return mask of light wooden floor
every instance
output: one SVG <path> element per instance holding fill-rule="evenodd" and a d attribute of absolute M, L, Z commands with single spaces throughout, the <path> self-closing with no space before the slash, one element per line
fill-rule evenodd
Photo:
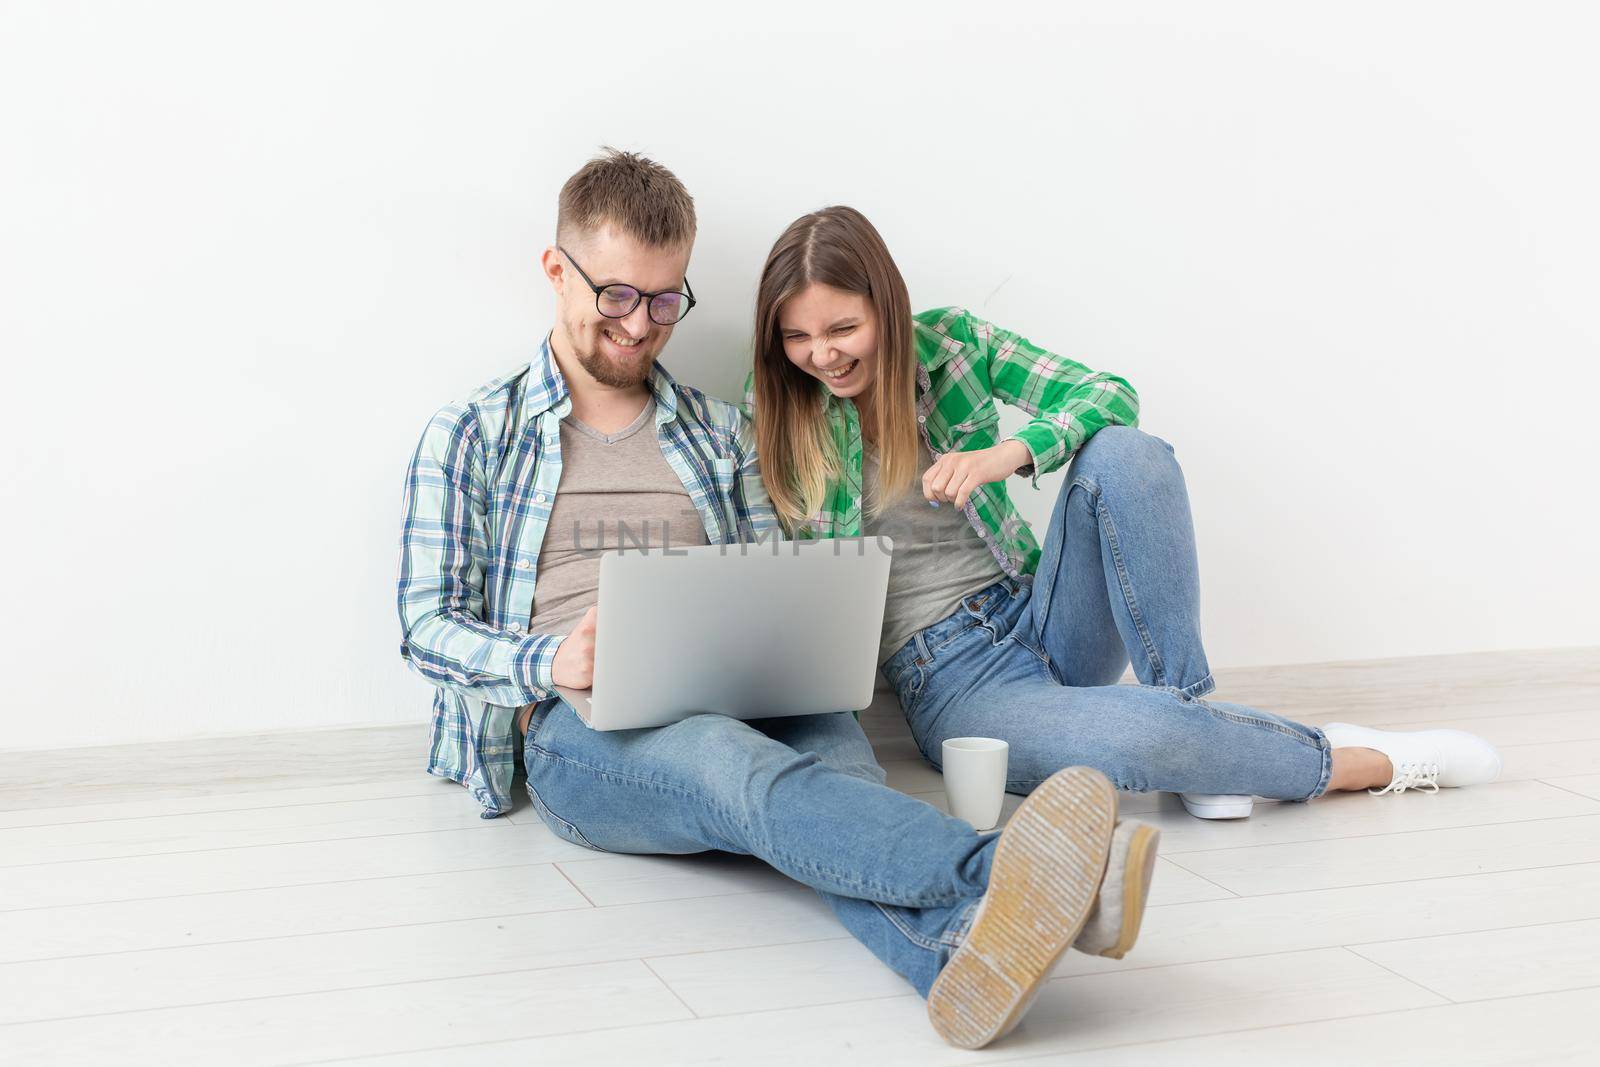
<path fill-rule="evenodd" d="M 931 1064 L 1025 1060 L 1080 1063 L 1600 1062 L 1600 650 L 1592 648 L 1227 672 L 1218 695 L 1320 722 L 1337 717 L 1374 725 L 1470 727 L 1505 748 L 1505 779 L 1485 788 L 1396 797 L 1341 796 L 1307 805 L 1261 805 L 1248 823 L 1201 823 L 1164 797 L 1127 798 L 1165 831 L 1158 875 L 1140 946 L 1121 964 L 1069 954 L 1020 1031 L 985 1053 L 958 1053 L 938 1043 L 911 991 L 847 936 L 811 894 L 749 859 L 604 857 L 561 843 L 522 805 L 512 817 L 482 822 L 464 791 L 421 774 L 425 731 L 416 727 L 269 735 L 181 744 L 10 755 L 0 793 L 0 1061 L 7 1063 L 295 1063 L 370 1057 L 391 1063 L 570 1064 L 730 1063 Z M 942 803 L 938 775 L 922 764 L 892 709 L 865 717 L 896 787 Z"/>

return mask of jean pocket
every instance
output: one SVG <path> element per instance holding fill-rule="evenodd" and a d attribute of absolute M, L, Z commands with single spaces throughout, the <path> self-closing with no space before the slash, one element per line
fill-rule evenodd
<path fill-rule="evenodd" d="M 543 823 L 557 836 L 570 843 L 595 852 L 604 852 L 608 851 L 592 843 L 574 824 L 562 818 L 551 810 L 540 795 L 534 783 L 534 774 L 530 773 L 526 782 L 526 788 L 534 809 Z M 542 756 L 545 761 L 551 758 L 535 747 L 531 746 L 527 750 L 528 756 L 527 761 L 531 773 L 534 769 L 534 759 Z"/>
<path fill-rule="evenodd" d="M 930 656 L 937 654 L 984 624 L 982 618 L 974 615 L 969 615 L 962 619 L 961 625 L 939 635 L 935 640 L 927 642 L 927 646 Z"/>
<path fill-rule="evenodd" d="M 892 677 L 887 678 L 899 701 L 903 713 L 909 714 L 922 691 L 926 680 L 926 670 L 921 660 L 912 659 Z"/>

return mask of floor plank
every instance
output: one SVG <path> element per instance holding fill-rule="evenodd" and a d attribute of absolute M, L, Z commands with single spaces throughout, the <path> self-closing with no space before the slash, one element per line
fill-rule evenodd
<path fill-rule="evenodd" d="M 0 782 L 0 811 L 235 794 L 241 791 L 320 787 L 390 780 L 403 774 L 420 775 L 426 764 L 427 726 L 417 725 L 286 732 L 190 739 L 184 741 L 50 750 L 47 758 L 35 752 L 12 752 L 5 779 Z"/>
<path fill-rule="evenodd" d="M 1600 815 L 1454 828 L 1190 853 L 1166 857 L 1172 862 L 1242 896 L 1363 885 L 1409 883 L 1395 892 L 1428 892 L 1428 886 L 1409 886 L 1419 880 L 1485 872 L 1531 869 L 1558 863 L 1589 863 L 1600 861 Z"/>
<path fill-rule="evenodd" d="M 646 856 L 618 855 L 564 861 L 557 866 L 597 907 L 693 897 L 703 897 L 804 888 L 754 857 L 714 853 L 683 856 Z"/>
<path fill-rule="evenodd" d="M 493 980 L 470 977 L 207 1004 L 171 1009 L 13 1025 L 3 1031 L 7 1057 L 19 1063 L 226 1064 L 247 1067 L 399 1051 L 432 1045 L 523 1038 L 551 1032 L 629 1026 L 687 1017 L 691 1014 L 641 961 L 630 961 L 497 975 Z"/>
<path fill-rule="evenodd" d="M 704 1017 L 905 995 L 910 989 L 905 980 L 885 967 L 870 951 L 850 937 L 828 940 L 647 959 L 652 969 L 698 1016 Z"/>
<path fill-rule="evenodd" d="M 1399 885 L 1391 883 L 1167 905 L 1154 904 L 1147 912 L 1136 950 L 1120 962 L 1071 952 L 1058 965 L 1057 974 L 1088 974 L 1421 937 L 1530 926 L 1561 921 L 1600 918 L 1600 862 L 1529 870 L 1467 875 Z"/>
<path fill-rule="evenodd" d="M 838 936 L 840 928 L 831 911 L 810 891 L 780 892 L 485 918 L 0 965 L 0 1023 L 141 1011 L 228 1000 L 290 996 L 298 993 L 504 974 L 517 971 L 754 946 Z"/>
<path fill-rule="evenodd" d="M 461 795 L 459 786 L 441 779 L 420 774 L 413 768 L 395 777 L 342 785 L 254 790 L 148 800 L 122 800 L 106 803 L 89 803 L 59 807 L 39 807 L 0 812 L 0 829 L 91 822 L 119 821 L 210 812 L 248 811 L 266 808 L 418 796 Z"/>
<path fill-rule="evenodd" d="M 217 849 L 199 852 L 35 865 L 7 869 L 0 883 L 0 911 L 154 898 L 498 867 L 517 862 L 545 862 L 594 855 L 553 835 L 542 826 L 519 826 L 500 820 L 481 820 L 472 828 L 378 838 Z"/>
<path fill-rule="evenodd" d="M 320 883 L 308 885 L 4 912 L 0 912 L 0 963 L 166 948 L 584 908 L 593 906 L 552 863 Z"/>
<path fill-rule="evenodd" d="M 1591 774 L 1563 777 L 1556 777 L 1543 779 L 1547 784 L 1593 798 L 1600 799 L 1600 774 Z"/>
<path fill-rule="evenodd" d="M 1505 762 L 1500 781 L 1514 781 L 1585 775 L 1592 773 L 1600 766 L 1600 740 L 1584 741 L 1564 741 L 1501 747 Z"/>
<path fill-rule="evenodd" d="M 1162 829 L 1161 854 L 1171 857 L 1201 851 L 1325 840 L 1595 814 L 1600 814 L 1600 802 L 1536 781 L 1501 782 L 1467 789 L 1450 789 L 1431 794 L 1416 792 L 1375 797 L 1364 792 L 1332 794 L 1305 804 L 1262 805 L 1248 820 L 1201 821 L 1176 810 L 1139 816 Z"/>
<path fill-rule="evenodd" d="M 1338 1019 L 1276 1026 L 1212 1036 L 1127 1045 L 1090 1052 L 994 1061 L 1030 1065 L 1095 1065 L 1099 1067 L 1192 1067 L 1197 1064 L 1228 1064 L 1232 1067 L 1345 1067 L 1352 1062 L 1352 1049 L 1379 1048 L 1394 1056 L 1405 1050 L 1417 1050 L 1408 1059 L 1420 1063 L 1450 1064 L 1454 1067 L 1498 1067 L 1505 1064 L 1592 1064 L 1596 1056 L 1592 1029 L 1573 1021 L 1590 1019 L 1600 1012 L 1600 988 L 1565 993 L 1419 1008 Z"/>
<path fill-rule="evenodd" d="M 484 823 L 472 804 L 463 804 L 460 788 L 448 793 L 253 808 L 0 829 L 0 868 L 109 858 L 197 852 L 209 850 L 316 841 L 373 838 L 449 829 L 477 829 Z"/>
<path fill-rule="evenodd" d="M 736 1049 L 764 1064 L 867 1063 L 886 1067 L 984 1063 L 1026 1056 L 1230 1031 L 1255 1026 L 1323 1019 L 1441 1003 L 1440 998 L 1341 949 L 1049 981 L 1020 1029 L 980 1053 L 955 1050 L 942 1044 L 927 1025 L 924 1005 L 914 995 L 733 1015 L 480 1046 L 471 1050 L 471 1063 L 488 1067 L 529 1063 L 608 1065 L 655 1063 L 741 1062 Z M 437 1063 L 437 1053 L 416 1053 L 371 1061 L 399 1065 Z"/>
<path fill-rule="evenodd" d="M 1592 708 L 1600 691 L 1600 647 L 1577 647 L 1226 669 L 1218 669 L 1216 698 L 1258 706 L 1308 722 L 1339 720 L 1362 724 L 1464 719 L 1501 715 L 1524 707 L 1547 711 Z"/>
<path fill-rule="evenodd" d="M 1507 746 L 1556 742 L 1600 740 L 1600 701 L 1592 707 L 1581 710 L 1553 711 L 1530 711 L 1518 714 L 1490 716 L 1465 720 L 1454 716 L 1437 720 L 1382 723 L 1379 728 L 1411 731 L 1441 729 L 1467 729 L 1497 746 Z"/>
<path fill-rule="evenodd" d="M 1600 986 L 1600 917 L 1512 929 L 1489 930 L 1354 946 L 1352 951 L 1453 1001 L 1468 1001 Z"/>

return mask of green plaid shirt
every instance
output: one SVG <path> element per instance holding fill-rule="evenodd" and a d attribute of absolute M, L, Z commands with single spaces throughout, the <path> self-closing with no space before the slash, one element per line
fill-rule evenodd
<path fill-rule="evenodd" d="M 1037 489 L 1037 477 L 1059 468 L 1098 430 L 1109 425 L 1137 426 L 1138 400 L 1134 388 L 1123 378 L 1095 372 L 957 308 L 940 308 L 915 315 L 915 344 L 918 361 L 917 420 L 929 452 L 974 451 L 997 445 L 997 398 L 1024 410 L 1032 420 L 1005 439 L 1022 441 L 1033 461 L 1020 469 Z M 862 438 L 856 404 L 836 398 L 819 382 L 838 454 L 844 459 L 842 475 L 829 482 L 822 507 L 793 533 L 802 539 L 859 536 L 862 531 Z M 1040 553 L 1038 541 L 1011 501 L 1005 481 L 982 485 L 972 493 L 964 512 L 1007 575 L 1022 581 L 1036 571 Z M 753 372 L 746 382 L 745 411 L 754 417 Z"/>

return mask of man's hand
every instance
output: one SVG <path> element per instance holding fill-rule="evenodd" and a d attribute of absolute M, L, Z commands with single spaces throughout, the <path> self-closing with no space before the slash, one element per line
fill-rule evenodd
<path fill-rule="evenodd" d="M 552 677 L 555 684 L 580 690 L 591 688 L 593 679 L 597 607 L 590 607 L 577 625 L 558 647 L 552 665 Z"/>
<path fill-rule="evenodd" d="M 938 457 L 923 475 L 922 486 L 924 497 L 931 502 L 954 502 L 957 508 L 964 508 L 972 492 L 980 485 L 1003 480 L 1031 461 L 1032 457 L 1025 443 L 1012 439 L 990 448 L 966 452 L 950 452 Z"/>

